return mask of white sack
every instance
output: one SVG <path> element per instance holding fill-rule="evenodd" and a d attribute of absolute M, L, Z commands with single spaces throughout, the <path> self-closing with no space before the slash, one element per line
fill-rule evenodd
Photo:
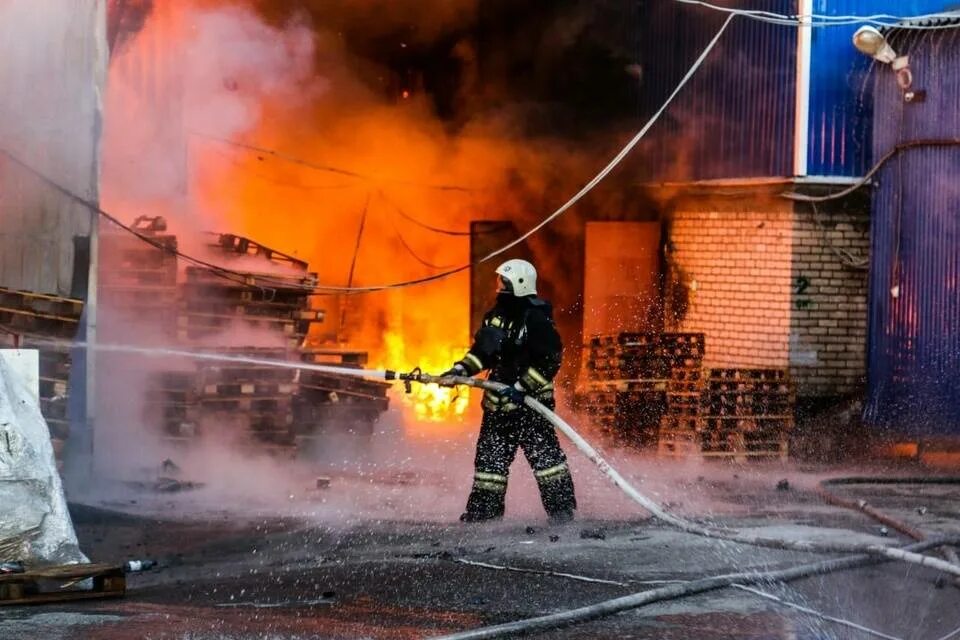
<path fill-rule="evenodd" d="M 87 562 L 86 557 L 81 553 L 68 511 L 61 481 L 57 470 L 49 431 L 34 394 L 28 387 L 23 376 L 5 358 L 0 358 L 0 515 L 0 542 L 36 528 L 40 529 L 22 547 L 19 551 L 0 555 L 0 561 L 21 560 L 30 563 L 52 563 L 59 564 Z"/>

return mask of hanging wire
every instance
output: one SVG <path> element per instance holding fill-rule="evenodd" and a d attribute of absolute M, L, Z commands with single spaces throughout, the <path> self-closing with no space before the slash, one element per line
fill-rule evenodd
<path fill-rule="evenodd" d="M 433 190 L 459 192 L 474 192 L 480 189 L 458 185 L 424 183 L 372 176 L 364 174 L 351 170 L 306 160 L 277 150 L 219 137 L 192 130 L 188 134 L 227 146 L 279 159 L 285 162 L 324 172 L 332 173 L 375 183 L 390 184 Z"/>
<path fill-rule="evenodd" d="M 522 243 L 569 210 L 612 172 L 630 153 L 658 120 L 680 92 L 702 65 L 736 15 L 731 13 L 709 43 L 662 105 L 651 117 L 640 131 L 632 137 L 605 167 L 566 202 L 543 220 L 513 241 L 473 262 L 424 277 L 398 282 L 360 287 L 320 285 L 312 286 L 300 285 L 266 275 L 257 274 L 257 281 L 274 284 L 279 288 L 308 291 L 312 294 L 332 293 L 357 294 L 410 287 L 437 281 L 462 272 L 493 259 Z M 18 165 L 36 176 L 55 190 L 150 245 L 194 264 L 208 268 L 219 277 L 249 286 L 248 279 L 251 274 L 225 268 L 184 253 L 174 248 L 166 246 L 128 226 L 96 204 L 71 191 L 4 149 L 0 148 L 0 152 Z M 281 158 L 294 163 L 303 164 L 322 170 L 360 178 L 365 176 L 347 170 L 310 163 L 297 158 L 288 157 L 276 151 L 224 140 L 194 132 L 199 136 Z M 462 190 L 466 188 L 434 185 L 430 188 Z"/>
<path fill-rule="evenodd" d="M 731 15 L 735 15 L 758 21 L 788 26 L 799 26 L 820 28 L 861 24 L 869 24 L 882 27 L 895 26 L 899 28 L 919 30 L 933 30 L 957 28 L 960 24 L 960 12 L 943 12 L 910 16 L 898 16 L 887 14 L 859 15 L 843 15 L 833 16 L 825 14 L 780 14 L 769 11 L 741 9 L 717 5 L 703 0 L 673 0 L 681 4 L 692 5 Z M 942 20 L 941 24 L 935 23 Z"/>

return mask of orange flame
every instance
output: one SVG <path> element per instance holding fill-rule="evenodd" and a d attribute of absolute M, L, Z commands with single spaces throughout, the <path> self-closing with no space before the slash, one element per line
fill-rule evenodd
<path fill-rule="evenodd" d="M 430 435 L 437 431 L 437 427 L 442 425 L 441 431 L 453 425 L 462 424 L 468 411 L 470 396 L 470 388 L 448 388 L 435 385 L 414 385 L 410 394 L 403 394 L 401 401 L 405 419 L 403 424 L 410 435 Z M 386 331 L 383 336 L 383 355 L 390 367 L 406 370 L 419 367 L 428 373 L 439 373 L 448 369 L 455 360 L 463 355 L 465 349 L 452 347 L 435 348 L 428 357 L 422 357 L 415 363 L 407 356 L 404 338 L 398 331 Z"/>

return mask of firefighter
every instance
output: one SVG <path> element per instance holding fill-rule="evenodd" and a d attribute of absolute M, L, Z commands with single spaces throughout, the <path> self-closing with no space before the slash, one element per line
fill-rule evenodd
<path fill-rule="evenodd" d="M 459 519 L 464 522 L 478 522 L 503 517 L 509 469 L 519 446 L 524 453 L 534 473 L 544 508 L 553 522 L 565 522 L 572 519 L 576 504 L 573 483 L 565 456 L 553 427 L 544 417 L 524 405 L 524 396 L 529 394 L 551 409 L 555 407 L 552 381 L 561 366 L 562 344 L 552 318 L 552 308 L 549 302 L 537 297 L 535 267 L 527 261 L 514 259 L 505 262 L 496 269 L 498 284 L 496 304 L 486 313 L 469 352 L 443 375 L 472 376 L 489 369 L 491 380 L 510 385 L 503 395 L 486 391 L 482 401 L 483 415 L 476 451 L 474 481 L 465 512 Z"/>

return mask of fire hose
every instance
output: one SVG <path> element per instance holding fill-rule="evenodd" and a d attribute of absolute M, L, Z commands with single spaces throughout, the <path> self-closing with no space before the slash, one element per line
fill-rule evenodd
<path fill-rule="evenodd" d="M 828 553 L 856 552 L 860 555 L 803 565 L 778 571 L 742 573 L 717 576 L 630 595 L 575 609 L 529 619 L 442 636 L 442 640 L 461 640 L 504 637 L 579 623 L 660 601 L 677 598 L 726 587 L 736 583 L 751 583 L 773 581 L 784 582 L 804 577 L 864 566 L 886 560 L 899 560 L 930 567 L 960 577 L 960 566 L 924 555 L 920 552 L 933 548 L 957 545 L 960 541 L 956 536 L 923 541 L 901 548 L 872 544 L 826 544 L 809 541 L 786 540 L 747 535 L 736 531 L 706 527 L 671 514 L 635 488 L 562 418 L 531 396 L 524 394 L 524 405 L 541 415 L 560 431 L 622 491 L 656 518 L 685 532 L 710 538 L 749 545 L 788 550 Z M 409 393 L 413 382 L 446 386 L 466 386 L 496 393 L 505 393 L 511 388 L 505 384 L 482 379 L 460 376 L 432 376 L 417 370 L 406 374 L 387 370 L 384 379 L 402 381 Z"/>
<path fill-rule="evenodd" d="M 804 540 L 788 540 L 762 537 L 731 530 L 704 526 L 669 513 L 655 501 L 642 493 L 633 486 L 596 451 L 570 424 L 530 395 L 524 395 L 524 405 L 541 415 L 559 430 L 605 475 L 630 498 L 641 506 L 658 520 L 691 534 L 743 544 L 791 551 L 830 553 L 868 553 L 931 567 L 956 576 L 960 576 L 960 566 L 921 554 L 877 544 L 839 543 L 822 543 Z M 484 379 L 461 376 L 434 376 L 415 370 L 409 373 L 401 373 L 387 370 L 384 375 L 387 380 L 403 381 L 409 391 L 412 382 L 445 386 L 467 386 L 495 393 L 503 393 L 509 389 L 508 385 Z"/>

